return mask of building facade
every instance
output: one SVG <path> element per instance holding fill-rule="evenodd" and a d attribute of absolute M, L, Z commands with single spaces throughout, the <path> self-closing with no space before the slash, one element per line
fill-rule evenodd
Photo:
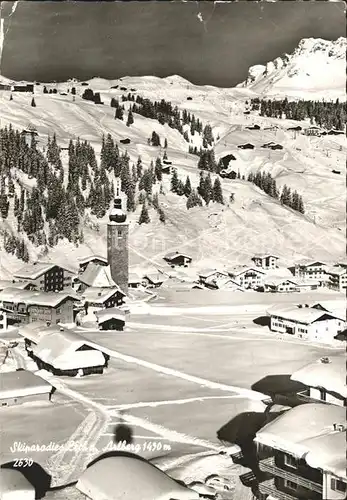
<path fill-rule="evenodd" d="M 38 262 L 24 267 L 13 276 L 20 281 L 29 281 L 36 286 L 38 290 L 49 292 L 61 291 L 72 286 L 72 280 L 74 276 L 74 272 L 53 264 Z"/>
<path fill-rule="evenodd" d="M 327 285 L 330 289 L 341 292 L 345 291 L 347 288 L 347 272 L 346 268 L 336 266 L 336 267 L 329 268 L 326 273 L 327 275 Z"/>
<path fill-rule="evenodd" d="M 256 266 L 261 268 L 264 269 L 274 269 L 278 267 L 278 262 L 279 258 L 276 256 L 270 254 L 268 255 L 257 255 L 252 258 L 253 261 Z"/>
<path fill-rule="evenodd" d="M 108 260 L 111 270 L 111 276 L 115 282 L 126 295 L 128 291 L 129 261 L 128 250 L 128 238 L 129 226 L 127 219 L 125 201 L 124 197 L 121 195 L 119 181 L 116 187 L 116 196 L 114 202 L 114 208 L 110 211 L 109 218 L 109 222 L 107 226 L 107 250 Z"/>
<path fill-rule="evenodd" d="M 295 265 L 294 269 L 294 273 L 295 277 L 303 279 L 324 279 L 326 272 L 327 266 L 324 262 L 316 261 L 314 262 L 309 262 Z"/>
<path fill-rule="evenodd" d="M 265 275 L 265 273 L 259 269 L 255 268 L 251 268 L 246 266 L 240 266 L 242 267 L 232 269 L 228 271 L 229 276 L 240 286 L 245 289 L 254 289 L 262 286 Z"/>
<path fill-rule="evenodd" d="M 192 262 L 192 258 L 184 254 L 177 252 L 170 252 L 164 256 L 164 260 L 172 267 L 188 267 L 188 265 Z"/>
<path fill-rule="evenodd" d="M 52 386 L 42 378 L 27 370 L 20 370 L 22 371 L 6 372 L 1 374 L 2 381 L 0 391 L 0 406 L 7 407 L 17 405 L 28 402 L 45 401 L 50 401 L 52 392 Z"/>
<path fill-rule="evenodd" d="M 99 266 L 107 266 L 108 264 L 107 258 L 97 255 L 92 255 L 90 256 L 79 260 L 79 271 L 80 273 L 84 272 L 90 263 L 96 264 Z"/>

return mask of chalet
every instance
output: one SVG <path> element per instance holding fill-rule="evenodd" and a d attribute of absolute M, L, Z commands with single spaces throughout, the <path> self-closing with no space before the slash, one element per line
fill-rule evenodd
<path fill-rule="evenodd" d="M 246 266 L 237 266 L 227 271 L 229 275 L 239 286 L 245 289 L 254 289 L 262 285 L 265 273 L 259 269 Z"/>
<path fill-rule="evenodd" d="M 207 279 L 211 279 L 209 280 L 216 279 L 224 278 L 228 277 L 228 276 L 227 272 L 223 271 L 219 271 L 215 269 L 206 269 L 199 272 L 199 283 L 201 284 L 205 284 Z"/>
<path fill-rule="evenodd" d="M 300 126 L 293 126 L 295 127 L 290 127 L 286 130 L 291 131 L 301 131 L 302 129 L 302 127 Z"/>
<path fill-rule="evenodd" d="M 71 270 L 69 270 L 53 263 L 35 262 L 37 263 L 26 265 L 14 274 L 14 279 L 21 281 L 30 282 L 37 286 L 39 290 L 49 292 L 60 291 L 71 287 L 72 283 L 72 279 L 75 273 Z"/>
<path fill-rule="evenodd" d="M 320 401 L 341 406 L 346 406 L 347 396 L 346 373 L 346 357 L 344 352 L 340 354 L 334 354 L 322 357 L 316 361 L 301 368 L 292 374 L 291 380 L 299 382 L 307 386 L 309 388 L 301 392 L 297 395 L 304 401 Z"/>
<path fill-rule="evenodd" d="M 192 97 L 186 97 L 188 98 L 186 99 L 191 101 L 192 99 Z"/>
<path fill-rule="evenodd" d="M 141 285 L 142 281 L 140 277 L 135 273 L 129 273 L 128 284 L 129 288 L 137 288 Z"/>
<path fill-rule="evenodd" d="M 332 129 L 328 131 L 327 130 L 327 135 L 345 135 L 345 131 L 341 130 Z"/>
<path fill-rule="evenodd" d="M 223 178 L 233 179 L 231 180 L 233 180 L 237 178 L 237 174 L 236 171 L 231 169 L 231 167 L 224 169 L 220 172 L 220 176 Z"/>
<path fill-rule="evenodd" d="M 120 143 L 123 144 L 130 144 L 131 140 L 128 138 L 124 139 L 120 139 Z"/>
<path fill-rule="evenodd" d="M 323 132 L 324 131 L 320 128 L 316 126 L 311 126 L 304 130 L 304 134 L 308 136 L 321 136 Z"/>
<path fill-rule="evenodd" d="M 249 126 L 245 127 L 246 129 L 251 130 L 260 130 L 260 126 L 256 124 L 252 126 Z"/>
<path fill-rule="evenodd" d="M 118 286 L 114 281 L 111 275 L 111 270 L 109 265 L 99 264 L 91 262 L 85 270 L 74 279 L 75 285 L 79 291 L 83 292 L 89 287 L 101 287 L 105 288 L 109 287 L 113 288 Z"/>
<path fill-rule="evenodd" d="M 261 268 L 264 269 L 274 269 L 278 267 L 278 263 L 279 257 L 276 256 L 271 254 L 258 254 L 260 255 L 255 255 L 252 259 L 252 260 L 256 266 Z"/>
<path fill-rule="evenodd" d="M 91 255 L 84 258 L 79 259 L 78 264 L 79 262 L 79 272 L 83 272 L 91 263 L 95 264 L 99 266 L 107 266 L 108 262 L 107 258 L 100 255 Z"/>
<path fill-rule="evenodd" d="M 28 92 L 33 93 L 34 91 L 34 85 L 32 84 L 28 84 L 26 85 L 14 85 L 12 89 L 15 92 Z"/>
<path fill-rule="evenodd" d="M 323 262 L 319 261 L 308 261 L 296 264 L 294 270 L 294 276 L 300 278 L 307 280 L 308 279 L 320 279 L 325 277 L 327 265 Z"/>
<path fill-rule="evenodd" d="M 76 486 L 77 490 L 85 494 L 87 499 L 95 500 L 100 499 L 112 499 L 121 498 L 125 500 L 133 500 L 137 499 L 146 500 L 167 500 L 171 499 L 180 500 L 199 500 L 200 496 L 182 483 L 175 480 L 144 458 L 134 454 L 115 451 L 112 455 L 96 458 L 86 469 L 80 476 Z"/>
<path fill-rule="evenodd" d="M 34 500 L 37 498 L 36 491 L 35 487 L 31 483 L 21 471 L 21 469 L 10 468 L 6 468 L 1 465 L 0 472 L 0 496 L 1 500 Z"/>
<path fill-rule="evenodd" d="M 6 91 L 10 91 L 12 90 L 12 86 L 8 84 L 0 84 L 0 91 L 2 90 Z"/>
<path fill-rule="evenodd" d="M 37 344 L 28 342 L 26 348 L 28 354 L 37 364 L 39 369 L 44 369 L 56 375 L 74 376 L 78 375 L 80 376 L 95 373 L 102 373 L 107 365 L 109 356 L 94 344 L 72 330 L 64 330 L 62 331 L 57 329 L 56 331 L 51 331 L 42 337 Z"/>
<path fill-rule="evenodd" d="M 37 290 L 37 288 L 35 285 L 28 281 L 27 282 L 23 281 L 7 280 L 0 280 L 0 291 L 4 290 L 5 288 L 14 287 L 17 289 L 26 290 Z"/>
<path fill-rule="evenodd" d="M 347 285 L 347 268 L 343 267 L 334 266 L 326 269 L 326 274 L 328 279 L 326 283 L 329 288 L 333 290 L 339 291 L 341 292 L 346 291 Z"/>
<path fill-rule="evenodd" d="M 188 265 L 192 262 L 192 258 L 189 256 L 180 252 L 176 251 L 177 252 L 171 252 L 166 254 L 163 258 L 170 266 L 174 268 L 174 267 L 178 266 L 179 267 L 188 267 Z"/>
<path fill-rule="evenodd" d="M 244 289 L 238 285 L 235 281 L 228 277 L 216 278 L 212 275 L 212 276 L 207 278 L 205 281 L 205 286 L 208 288 L 217 290 L 238 291 L 244 292 Z"/>
<path fill-rule="evenodd" d="M 156 288 L 160 287 L 163 283 L 164 279 L 162 274 L 147 274 L 143 277 L 142 284 L 148 288 Z"/>
<path fill-rule="evenodd" d="M 221 158 L 224 168 L 225 169 L 227 169 L 229 166 L 231 161 L 236 161 L 236 157 L 232 154 L 229 154 Z"/>
<path fill-rule="evenodd" d="M 106 309 L 115 307 L 123 304 L 125 295 L 118 286 L 113 287 L 89 287 L 80 295 L 81 299 L 81 304 L 84 308 L 86 312 L 91 311 L 96 311 L 102 309 Z"/>
<path fill-rule="evenodd" d="M 296 291 L 303 292 L 311 291 L 313 290 L 317 290 L 322 286 L 322 282 L 321 280 L 307 279 L 305 280 L 295 279 L 296 287 Z"/>
<path fill-rule="evenodd" d="M 274 145 L 277 144 L 272 141 L 271 142 L 263 144 L 261 147 L 264 148 L 269 148 Z"/>
<path fill-rule="evenodd" d="M 267 312 L 270 317 L 270 330 L 279 333 L 286 333 L 301 338 L 309 340 L 317 340 L 323 342 L 330 343 L 338 333 L 342 331 L 345 327 L 345 319 L 339 315 L 325 311 L 310 307 L 306 304 L 298 307 L 293 306 L 283 307 L 274 307 Z"/>
<path fill-rule="evenodd" d="M 272 278 L 266 278 L 264 281 L 264 292 L 274 292 L 278 293 L 283 292 L 294 292 L 298 291 L 297 284 L 295 280 L 293 280 L 281 277 L 274 277 Z"/>
<path fill-rule="evenodd" d="M 42 378 L 27 370 L 19 370 L 12 372 L 5 372 L 1 374 L 0 399 L 0 404 L 2 407 L 6 406 L 6 407 L 34 401 L 50 401 L 53 387 Z"/>
<path fill-rule="evenodd" d="M 123 331 L 125 324 L 125 312 L 118 308 L 110 308 L 97 311 L 94 313 L 97 319 L 97 323 L 100 330 L 114 330 Z"/>
<path fill-rule="evenodd" d="M 282 150 L 283 148 L 283 146 L 279 144 L 272 144 L 274 145 L 270 145 L 269 148 L 273 150 Z"/>
<path fill-rule="evenodd" d="M 259 491 L 268 498 L 288 500 L 320 499 L 324 500 L 341 499 L 346 498 L 347 485 L 346 468 L 346 418 L 345 409 L 338 406 L 318 403 L 309 403 L 297 406 L 285 412 L 258 431 L 254 440 L 257 449 L 258 465 L 264 476 L 259 485 Z"/>
<path fill-rule="evenodd" d="M 10 287 L 0 292 L 0 302 L 2 310 L 6 312 L 7 320 L 7 324 L 24 324 L 36 321 L 44 321 L 52 324 L 63 323 L 73 323 L 73 306 L 78 300 L 73 294 L 61 292 L 60 293 L 52 292 L 38 292 Z"/>
<path fill-rule="evenodd" d="M 171 161 L 164 159 L 163 162 L 163 164 L 168 165 L 172 165 L 172 161 Z"/>
<path fill-rule="evenodd" d="M 245 143 L 247 144 L 239 145 L 238 148 L 243 149 L 254 149 L 255 146 L 254 145 L 250 143 Z"/>

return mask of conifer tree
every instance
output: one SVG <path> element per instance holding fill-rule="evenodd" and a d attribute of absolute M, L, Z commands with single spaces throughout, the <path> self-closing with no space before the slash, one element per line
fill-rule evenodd
<path fill-rule="evenodd" d="M 194 190 L 193 189 L 187 200 L 186 205 L 187 209 L 190 209 L 196 206 L 202 206 L 203 204 L 202 200 L 198 193 Z"/>
<path fill-rule="evenodd" d="M 131 108 L 129 108 L 127 120 L 126 124 L 129 128 L 130 125 L 134 123 L 134 120 Z"/>
<path fill-rule="evenodd" d="M 164 222 L 166 222 L 166 218 L 164 210 L 161 208 L 159 208 L 158 211 L 159 214 L 159 218 L 160 222 L 166 223 Z"/>
<path fill-rule="evenodd" d="M 224 202 L 222 188 L 220 179 L 217 177 L 214 182 L 213 187 L 213 201 L 217 202 L 218 203 L 224 204 Z"/>
<path fill-rule="evenodd" d="M 34 107 L 36 107 L 36 103 L 34 97 L 33 97 L 31 102 L 31 106 Z"/>
<path fill-rule="evenodd" d="M 141 212 L 140 216 L 139 221 L 138 221 L 140 225 L 143 224 L 148 224 L 150 221 L 150 219 L 148 211 L 146 204 L 147 203 L 143 203 Z"/>
<path fill-rule="evenodd" d="M 156 159 L 155 168 L 155 175 L 157 180 L 160 181 L 162 180 L 162 166 L 160 158 L 158 158 Z"/>
<path fill-rule="evenodd" d="M 175 193 L 177 192 L 178 182 L 179 181 L 177 171 L 176 169 L 173 169 L 171 180 L 171 191 Z"/>
<path fill-rule="evenodd" d="M 188 198 L 192 191 L 191 184 L 189 176 L 187 176 L 186 181 L 184 187 L 184 193 Z"/>
<path fill-rule="evenodd" d="M 167 137 L 166 139 L 165 137 L 164 144 L 164 148 L 167 149 L 168 145 Z"/>

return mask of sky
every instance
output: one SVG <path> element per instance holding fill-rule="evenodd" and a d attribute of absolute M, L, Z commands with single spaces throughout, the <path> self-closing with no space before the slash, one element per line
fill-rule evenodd
<path fill-rule="evenodd" d="M 346 36 L 344 3 L 282 1 L 272 2 L 251 2 L 221 3 L 192 1 L 188 2 L 89 2 L 37 1 L 21 0 L 12 18 L 5 18 L 5 37 L 1 73 L 5 76 L 16 80 L 43 81 L 63 81 L 73 77 L 84 80 L 97 76 L 109 79 L 115 79 L 124 76 L 155 75 L 161 77 L 177 74 L 196 84 L 232 87 L 246 78 L 249 66 L 263 64 L 286 52 L 291 53 L 302 38 L 315 37 L 334 40 L 341 36 Z M 3 15 L 9 15 L 13 2 L 4 2 Z"/>

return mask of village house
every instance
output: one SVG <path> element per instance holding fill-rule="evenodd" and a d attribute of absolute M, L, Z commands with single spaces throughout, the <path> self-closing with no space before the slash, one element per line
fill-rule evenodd
<path fill-rule="evenodd" d="M 53 263 L 36 262 L 32 264 L 28 264 L 15 273 L 13 277 L 17 280 L 33 283 L 38 289 L 47 292 L 51 292 L 60 291 L 71 287 L 72 283 L 72 279 L 75 274 L 74 271 L 67 269 Z"/>
<path fill-rule="evenodd" d="M 311 307 L 306 304 L 293 307 L 294 306 L 284 307 L 274 307 L 267 312 L 270 317 L 270 330 L 279 333 L 286 333 L 301 338 L 311 340 L 317 340 L 328 343 L 332 342 L 334 337 L 345 328 L 345 320 L 342 316 L 323 310 Z"/>
<path fill-rule="evenodd" d="M 141 285 L 142 281 L 140 277 L 135 273 L 129 273 L 128 284 L 129 288 L 137 288 Z"/>
<path fill-rule="evenodd" d="M 295 292 L 299 291 L 297 285 L 297 281 L 281 277 L 273 277 L 264 279 L 264 283 L 263 287 L 265 292 L 279 293 L 280 292 Z"/>
<path fill-rule="evenodd" d="M 42 378 L 27 370 L 19 370 L 17 371 L 1 373 L 0 398 L 0 405 L 4 407 L 16 405 L 28 402 L 39 401 L 50 401 L 52 390 L 52 386 Z"/>
<path fill-rule="evenodd" d="M 98 457 L 89 465 L 81 475 L 76 485 L 77 490 L 85 494 L 86 500 L 111 499 L 121 498 L 131 500 L 199 500 L 200 496 L 183 484 L 170 477 L 163 471 L 145 459 L 137 455 L 129 453 L 119 453 L 115 452 L 110 456 Z"/>
<path fill-rule="evenodd" d="M 211 280 L 216 279 L 224 278 L 228 276 L 227 272 L 223 271 L 219 271 L 215 269 L 207 269 L 200 271 L 198 275 L 199 279 L 199 283 L 204 285 L 205 284 L 207 279 Z"/>
<path fill-rule="evenodd" d="M 35 500 L 37 497 L 35 487 L 32 485 L 21 471 L 22 469 L 6 468 L 1 466 L 0 471 L 0 496 L 1 500 Z"/>
<path fill-rule="evenodd" d="M 228 270 L 229 276 L 240 286 L 245 289 L 255 289 L 259 287 L 263 284 L 264 276 L 265 278 L 265 273 L 258 268 L 254 268 L 246 266 L 237 266 Z"/>
<path fill-rule="evenodd" d="M 12 280 L 0 280 L 0 291 L 10 287 L 14 287 L 18 289 L 27 290 L 37 290 L 37 288 L 35 285 L 28 281 L 27 282 L 23 281 L 24 282 Z"/>
<path fill-rule="evenodd" d="M 88 287 L 101 287 L 105 288 L 109 287 L 112 288 L 117 286 L 111 275 L 111 269 L 109 265 L 100 264 L 92 262 L 88 264 L 88 265 L 83 272 L 76 277 L 74 279 L 73 287 L 80 292 L 84 292 Z"/>
<path fill-rule="evenodd" d="M 252 260 L 256 266 L 266 270 L 269 269 L 274 269 L 278 267 L 278 263 L 279 257 L 275 256 L 271 254 L 263 254 L 261 255 L 255 255 L 252 259 Z"/>
<path fill-rule="evenodd" d="M 259 492 L 271 498 L 285 500 L 342 500 L 346 498 L 347 485 L 346 468 L 346 418 L 345 409 L 339 406 L 316 403 L 310 403 L 297 406 L 285 412 L 258 431 L 254 440 L 256 446 L 260 470 L 266 474 L 263 480 L 259 483 Z"/>
<path fill-rule="evenodd" d="M 320 136 L 322 135 L 324 131 L 320 128 L 316 126 L 311 126 L 305 129 L 304 130 L 304 134 L 308 136 Z"/>
<path fill-rule="evenodd" d="M 327 279 L 326 284 L 330 289 L 341 292 L 345 291 L 347 287 L 347 269 L 344 267 L 334 266 L 327 269 L 326 272 Z"/>
<path fill-rule="evenodd" d="M 80 296 L 80 303 L 85 310 L 86 313 L 93 312 L 98 310 L 111 308 L 122 305 L 124 301 L 125 294 L 121 291 L 119 287 L 115 286 L 116 287 L 91 287 L 86 289 Z"/>
<path fill-rule="evenodd" d="M 319 401 L 346 407 L 347 394 L 346 375 L 346 357 L 345 353 L 337 354 L 329 354 L 328 356 L 324 356 L 314 362 L 309 364 L 298 370 L 291 375 L 291 380 L 302 383 L 309 388 L 303 391 L 298 394 L 303 401 Z"/>
<path fill-rule="evenodd" d="M 308 279 L 324 279 L 325 277 L 327 266 L 324 262 L 318 261 L 307 261 L 295 265 L 294 270 L 294 276 L 298 278 L 307 280 Z"/>
<path fill-rule="evenodd" d="M 228 276 L 217 278 L 213 275 L 205 279 L 205 286 L 210 289 L 218 290 L 239 291 L 244 292 L 244 289 L 234 281 L 230 278 Z"/>
<path fill-rule="evenodd" d="M 143 277 L 142 282 L 143 286 L 147 287 L 148 288 L 156 288 L 160 287 L 163 283 L 164 282 L 164 278 L 162 274 L 156 274 L 152 273 L 154 274 L 147 274 Z"/>
<path fill-rule="evenodd" d="M 91 255 L 86 257 L 79 259 L 78 264 L 79 262 L 79 272 L 82 273 L 91 263 L 95 264 L 99 266 L 107 266 L 108 264 L 107 258 L 100 255 Z"/>
<path fill-rule="evenodd" d="M 8 325 L 15 325 L 38 321 L 42 321 L 53 324 L 62 323 L 73 323 L 73 309 L 74 303 L 78 301 L 76 297 L 69 293 L 59 292 L 40 292 L 27 290 L 23 290 L 12 287 L 0 291 L 0 306 L 3 312 L 6 312 L 7 322 Z"/>
<path fill-rule="evenodd" d="M 192 262 L 192 258 L 189 256 L 185 254 L 184 254 L 177 251 L 175 252 L 171 252 L 166 254 L 163 258 L 171 267 L 188 267 L 188 265 Z"/>
<path fill-rule="evenodd" d="M 125 312 L 118 308 L 112 307 L 114 308 L 110 308 L 97 311 L 94 313 L 96 317 L 98 328 L 101 330 L 114 330 L 123 331 L 125 324 Z"/>
<path fill-rule="evenodd" d="M 324 280 L 318 280 L 310 279 L 304 280 L 296 279 L 296 291 L 301 292 L 305 292 L 319 289 L 321 287 L 324 285 Z"/>
<path fill-rule="evenodd" d="M 48 329 L 41 328 L 41 330 L 25 330 L 19 332 L 25 339 L 26 350 L 28 354 L 36 363 L 39 369 L 44 369 L 56 375 L 63 376 L 79 376 L 97 373 L 101 374 L 107 366 L 110 357 L 95 344 L 91 342 L 75 331 L 62 328 Z"/>

